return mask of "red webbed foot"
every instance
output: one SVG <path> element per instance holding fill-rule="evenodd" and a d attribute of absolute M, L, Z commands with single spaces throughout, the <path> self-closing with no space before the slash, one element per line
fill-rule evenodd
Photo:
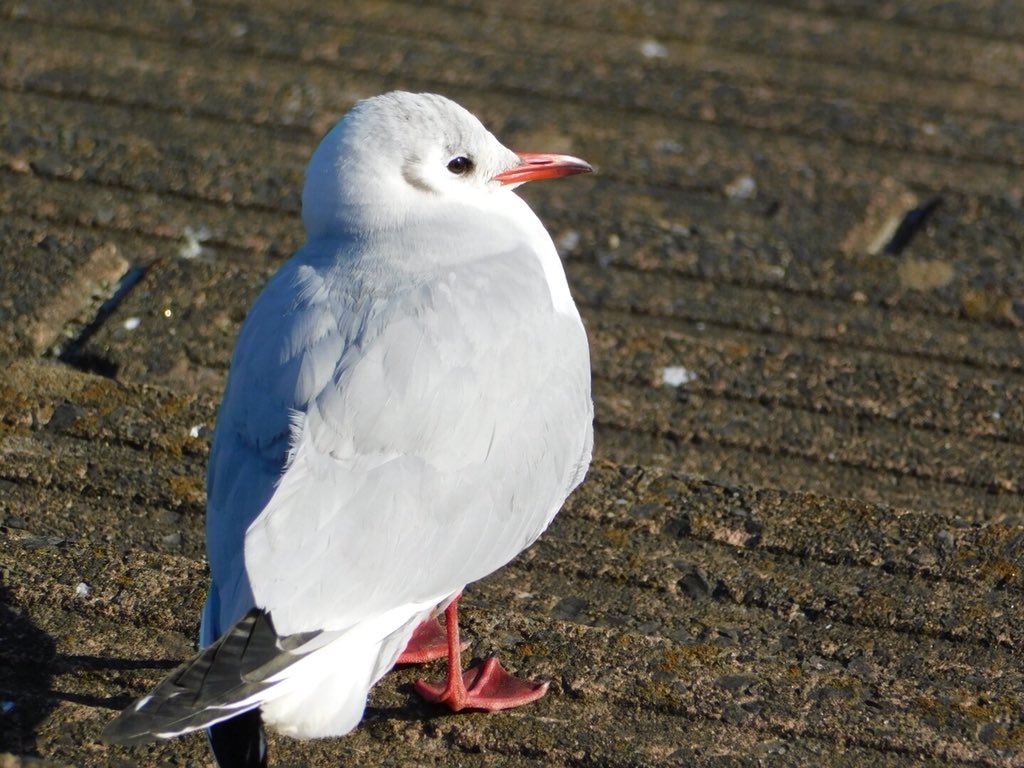
<path fill-rule="evenodd" d="M 490 657 L 481 664 L 461 673 L 460 653 L 463 648 L 459 638 L 457 607 L 458 597 L 445 609 L 446 623 L 445 639 L 448 662 L 447 681 L 444 685 L 417 679 L 415 686 L 418 693 L 426 700 L 433 703 L 444 703 L 456 712 L 466 708 L 493 711 L 517 707 L 541 698 L 548 690 L 548 683 L 539 683 L 511 676 L 502 666 L 496 657 Z M 434 635 L 430 647 L 435 650 L 438 638 Z M 421 624 L 416 633 L 425 626 Z"/>
<path fill-rule="evenodd" d="M 498 658 L 492 656 L 461 674 L 450 675 L 447 685 L 434 684 L 421 680 L 416 681 L 415 686 L 418 693 L 426 700 L 433 703 L 444 703 L 455 712 L 466 708 L 493 711 L 517 707 L 539 699 L 547 693 L 548 683 L 539 683 L 512 676 L 503 668 Z"/>

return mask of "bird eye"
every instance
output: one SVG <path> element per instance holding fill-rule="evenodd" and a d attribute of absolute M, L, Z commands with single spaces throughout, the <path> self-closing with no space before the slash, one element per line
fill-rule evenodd
<path fill-rule="evenodd" d="M 474 165 L 472 160 L 464 156 L 457 156 L 448 163 L 447 167 L 450 172 L 456 175 L 462 175 L 472 170 Z"/>

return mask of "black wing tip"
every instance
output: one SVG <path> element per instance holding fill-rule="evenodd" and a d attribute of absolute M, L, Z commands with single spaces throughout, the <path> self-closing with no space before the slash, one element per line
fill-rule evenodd
<path fill-rule="evenodd" d="M 154 689 L 131 704 L 103 729 L 100 737 L 105 743 L 131 746 L 158 742 L 203 729 L 210 730 L 211 746 L 218 740 L 230 754 L 248 756 L 228 761 L 228 765 L 259 766 L 258 756 L 266 751 L 258 702 L 245 709 L 237 703 L 264 688 L 267 677 L 294 662 L 299 656 L 290 654 L 290 650 L 319 635 L 319 631 L 299 634 L 282 638 L 277 636 L 268 613 L 255 607 L 212 644 L 173 671 Z"/>

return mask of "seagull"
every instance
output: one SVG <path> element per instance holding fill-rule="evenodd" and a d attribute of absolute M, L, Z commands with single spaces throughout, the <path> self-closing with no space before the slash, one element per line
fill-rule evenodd
<path fill-rule="evenodd" d="M 341 737 L 360 723 L 370 688 L 398 661 L 449 660 L 445 682 L 416 681 L 423 698 L 459 709 L 495 710 L 518 706 L 543 696 L 547 685 L 511 676 L 494 657 L 462 673 L 457 605 L 465 586 L 499 569 L 539 537 L 588 470 L 594 438 L 588 341 L 553 242 L 536 215 L 514 191 L 523 182 L 590 172 L 590 164 L 567 155 L 510 151 L 463 107 L 440 95 L 393 92 L 359 102 L 323 139 L 307 167 L 301 207 L 307 241 L 268 282 L 242 325 L 218 417 L 208 468 L 207 550 L 212 582 L 202 615 L 199 653 L 121 713 L 103 732 L 107 742 L 133 744 L 171 738 L 205 728 L 220 768 L 267 765 L 264 724 L 295 738 Z"/>

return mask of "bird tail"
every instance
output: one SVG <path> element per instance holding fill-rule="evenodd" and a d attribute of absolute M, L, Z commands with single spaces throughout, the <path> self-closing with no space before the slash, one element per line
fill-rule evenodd
<path fill-rule="evenodd" d="M 175 670 L 153 690 L 133 703 L 105 728 L 102 736 L 107 742 L 131 745 L 171 738 L 215 725 L 256 709 L 264 703 L 281 679 L 278 674 L 311 652 L 322 647 L 324 643 L 310 642 L 323 633 L 318 631 L 279 637 L 274 630 L 270 615 L 259 609 L 253 609 L 215 642 Z"/>

